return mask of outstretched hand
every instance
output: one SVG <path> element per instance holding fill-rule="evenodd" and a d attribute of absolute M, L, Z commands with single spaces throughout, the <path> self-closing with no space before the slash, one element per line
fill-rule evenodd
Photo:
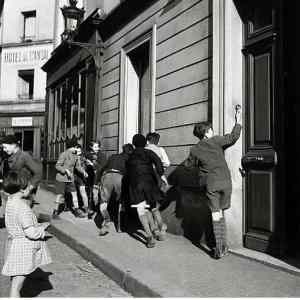
<path fill-rule="evenodd" d="M 237 104 L 235 107 L 235 123 L 241 123 L 241 105 Z"/>

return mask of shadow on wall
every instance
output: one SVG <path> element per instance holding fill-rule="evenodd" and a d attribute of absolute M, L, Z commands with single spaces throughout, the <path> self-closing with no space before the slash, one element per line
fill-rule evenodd
<path fill-rule="evenodd" d="M 204 190 L 199 188 L 197 169 L 190 170 L 180 164 L 168 177 L 168 181 L 173 186 L 168 191 L 165 199 L 161 206 L 161 213 L 164 220 L 167 223 L 169 232 L 178 235 L 183 235 L 196 245 L 199 246 L 200 241 L 205 242 L 207 246 L 212 247 L 214 244 L 214 238 L 212 228 L 212 222 L 210 210 L 207 204 Z"/>

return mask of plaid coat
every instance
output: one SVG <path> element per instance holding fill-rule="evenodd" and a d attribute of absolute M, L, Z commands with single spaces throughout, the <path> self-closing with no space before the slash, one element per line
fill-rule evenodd
<path fill-rule="evenodd" d="M 31 273 L 39 266 L 47 264 L 51 262 L 51 257 L 49 252 L 43 239 L 44 235 L 44 229 L 38 225 L 37 219 L 33 212 L 23 199 L 19 198 L 14 198 L 10 196 L 6 204 L 5 223 L 8 233 L 8 237 L 6 245 L 5 260 L 2 272 L 3 275 L 11 276 L 20 275 L 26 275 Z M 25 231 L 29 228 L 31 228 L 37 238 L 33 239 L 28 237 Z"/>

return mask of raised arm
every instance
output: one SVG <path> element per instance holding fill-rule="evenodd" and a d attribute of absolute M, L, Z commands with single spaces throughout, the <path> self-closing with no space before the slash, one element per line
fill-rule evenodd
<path fill-rule="evenodd" d="M 233 128 L 230 134 L 226 134 L 223 136 L 217 136 L 213 137 L 214 141 L 224 148 L 226 148 L 231 146 L 236 143 L 240 136 L 242 126 L 240 124 L 236 123 Z"/>

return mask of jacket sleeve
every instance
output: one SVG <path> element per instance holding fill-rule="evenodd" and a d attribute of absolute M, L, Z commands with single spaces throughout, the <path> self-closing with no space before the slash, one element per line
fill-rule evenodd
<path fill-rule="evenodd" d="M 85 170 L 84 165 L 79 157 L 76 158 L 75 167 L 76 171 L 80 173 L 80 174 L 84 174 Z"/>
<path fill-rule="evenodd" d="M 159 158 L 157 154 L 150 150 L 147 150 L 148 155 L 149 155 L 152 162 L 155 166 L 156 170 L 160 177 L 161 176 L 164 174 L 164 170 L 163 165 L 160 158 Z"/>
<path fill-rule="evenodd" d="M 166 152 L 164 148 L 161 147 L 162 161 L 164 169 L 165 168 L 169 167 L 170 165 L 170 161 Z"/>
<path fill-rule="evenodd" d="M 55 167 L 58 172 L 64 175 L 65 174 L 65 170 L 64 165 L 66 157 L 65 158 L 65 153 L 63 153 L 65 152 L 61 153 L 56 163 Z"/>
<path fill-rule="evenodd" d="M 19 215 L 19 219 L 23 230 L 25 235 L 30 239 L 35 240 L 37 240 L 44 237 L 45 235 L 45 231 L 44 227 L 37 225 L 39 224 L 34 221 L 34 218 L 32 210 L 28 207 L 24 205 L 23 209 L 21 210 L 21 214 Z"/>
<path fill-rule="evenodd" d="M 42 165 L 36 161 L 34 160 L 32 156 L 26 153 L 24 159 L 25 165 L 27 169 L 29 169 L 32 174 L 31 183 L 35 188 L 42 179 L 42 173 L 43 175 L 42 169 Z"/>
<path fill-rule="evenodd" d="M 236 143 L 236 142 L 239 138 L 240 137 L 241 129 L 242 128 L 240 124 L 236 123 L 232 130 L 232 132 L 223 136 L 215 136 L 214 138 L 215 142 L 221 146 L 221 147 L 226 148 L 231 146 Z"/>
<path fill-rule="evenodd" d="M 45 234 L 44 228 L 40 226 L 32 226 L 25 229 L 24 230 L 25 235 L 26 235 L 29 239 L 36 240 L 44 238 Z"/>
<path fill-rule="evenodd" d="M 101 151 L 100 151 L 97 156 L 97 159 L 95 164 L 96 174 L 96 182 L 100 182 L 99 181 L 103 173 L 104 169 L 105 166 L 107 162 L 107 158 L 105 154 Z"/>

